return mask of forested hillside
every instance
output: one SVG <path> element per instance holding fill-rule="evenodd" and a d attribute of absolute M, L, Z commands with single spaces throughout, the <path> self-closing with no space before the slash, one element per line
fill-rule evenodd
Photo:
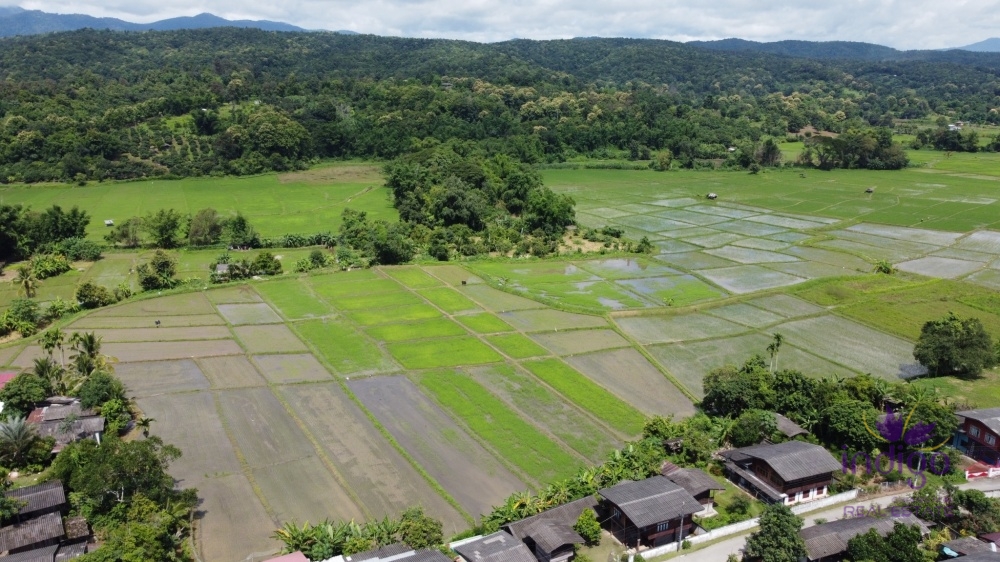
<path fill-rule="evenodd" d="M 898 167 L 906 162 L 884 152 L 886 136 L 872 128 L 892 125 L 893 120 L 941 114 L 971 122 L 1000 122 L 1000 55 L 966 53 L 929 60 L 871 61 L 823 61 L 751 52 L 719 52 L 668 41 L 619 39 L 521 40 L 495 44 L 313 33 L 284 33 L 224 28 L 205 30 L 135 33 L 88 31 L 0 40 L 0 182 L 77 181 L 214 174 L 243 174 L 295 168 L 322 157 L 396 157 L 434 141 L 472 141 L 488 154 L 506 154 L 524 162 L 558 161 L 578 155 L 643 158 L 657 154 L 688 168 L 708 159 L 727 160 L 733 165 L 766 164 L 765 140 L 796 133 L 805 127 L 853 135 L 816 147 L 825 166 Z"/>

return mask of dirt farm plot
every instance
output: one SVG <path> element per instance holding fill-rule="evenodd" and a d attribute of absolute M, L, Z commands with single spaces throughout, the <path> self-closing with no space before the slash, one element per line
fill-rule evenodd
<path fill-rule="evenodd" d="M 635 349 L 621 349 L 590 354 L 574 356 L 566 359 L 577 370 L 645 413 L 651 415 L 673 415 L 679 418 L 694 414 L 694 407 L 691 401 L 654 366 Z"/>
<path fill-rule="evenodd" d="M 198 485 L 199 497 L 203 500 L 197 509 L 199 521 L 196 527 L 196 544 L 203 560 L 215 562 L 242 562 L 251 554 L 263 555 L 277 552 L 281 544 L 270 538 L 277 526 L 262 506 L 246 476 L 242 474 L 233 474 L 225 477 L 204 480 Z"/>
<path fill-rule="evenodd" d="M 232 330 L 250 353 L 266 353 L 303 352 L 308 350 L 304 343 L 287 327 L 282 324 L 260 325 L 238 326 Z"/>
<path fill-rule="evenodd" d="M 294 423 L 281 403 L 275 397 L 267 387 L 235 390 L 215 391 L 224 422 L 240 449 L 248 465 L 253 468 L 314 456 L 315 450 L 305 435 Z"/>
<path fill-rule="evenodd" d="M 222 304 L 218 305 L 219 311 L 232 325 L 258 324 L 265 324 L 282 323 L 281 319 L 268 304 L 261 303 L 254 303 L 250 304 Z"/>
<path fill-rule="evenodd" d="M 121 329 L 98 329 L 92 330 L 96 335 L 101 337 L 105 343 L 117 342 L 146 342 L 169 341 L 230 339 L 232 335 L 226 326 L 202 326 L 200 327 L 162 327 L 158 328 L 148 327 Z"/>
<path fill-rule="evenodd" d="M 255 355 L 252 360 L 259 366 L 259 370 L 267 380 L 273 384 L 283 384 L 316 381 L 329 381 L 333 376 L 311 354 L 282 354 L 278 355 Z"/>
<path fill-rule="evenodd" d="M 616 332 L 609 329 L 600 329 L 596 330 L 574 330 L 558 332 L 549 332 L 533 334 L 530 338 L 557 355 L 566 355 L 591 352 L 601 350 L 620 347 L 626 347 L 630 344 Z"/>
<path fill-rule="evenodd" d="M 116 374 L 128 388 L 130 395 L 141 397 L 157 396 L 163 394 L 208 389 L 210 384 L 193 359 L 182 359 L 173 361 L 161 361 L 126 363 L 117 364 L 115 370 Z"/>
<path fill-rule="evenodd" d="M 0 349 L 0 365 L 6 365 L 12 362 L 17 355 L 21 352 L 21 347 L 9 347 Z"/>
<path fill-rule="evenodd" d="M 212 326 L 221 326 L 226 323 L 221 317 L 214 314 L 205 314 L 182 316 L 162 316 L 155 318 L 143 316 L 122 316 L 104 317 L 91 314 L 71 324 L 66 330 L 118 329 L 133 328 L 147 328 L 155 326 L 155 320 L 160 320 L 161 324 L 160 329 L 183 327 Z"/>
<path fill-rule="evenodd" d="M 201 480 L 241 473 L 242 469 L 217 412 L 212 392 L 186 392 L 175 394 L 138 399 L 138 404 L 145 416 L 155 418 L 156 422 L 151 427 L 151 434 L 161 437 L 167 443 L 183 443 L 183 455 L 171 464 L 170 474 L 179 480 L 180 487 L 198 487 Z M 197 435 L 198 439 L 190 439 L 191 435 Z"/>
<path fill-rule="evenodd" d="M 506 311 L 544 308 L 544 305 L 538 302 L 527 298 L 514 295 L 494 288 L 484 284 L 463 286 L 460 288 L 462 292 L 488 310 L 495 312 L 502 312 Z"/>
<path fill-rule="evenodd" d="M 201 358 L 196 361 L 198 365 L 211 384 L 212 388 L 218 389 L 223 388 L 238 388 L 262 386 L 267 383 L 245 356 L 223 356 L 221 357 Z"/>
<path fill-rule="evenodd" d="M 211 303 L 218 304 L 249 303 L 257 303 L 262 302 L 262 298 L 253 288 L 248 285 L 237 285 L 239 286 L 228 287 L 207 291 L 206 295 Z"/>
<path fill-rule="evenodd" d="M 109 307 L 93 312 L 92 316 L 104 317 L 109 316 L 136 316 L 152 318 L 156 316 L 187 316 L 192 315 L 215 314 L 215 309 L 204 293 L 197 292 L 174 295 L 158 298 L 141 300 L 122 305 Z"/>
<path fill-rule="evenodd" d="M 739 365 L 756 353 L 765 354 L 767 345 L 772 341 L 770 336 L 759 333 L 752 333 L 727 338 L 649 346 L 647 349 L 686 389 L 699 398 L 703 396 L 703 378 L 709 371 L 727 365 Z M 798 369 L 810 376 L 824 376 L 834 374 L 842 376 L 851 376 L 855 373 L 850 370 L 805 352 L 786 343 L 781 348 L 779 356 L 779 367 Z"/>
<path fill-rule="evenodd" d="M 363 520 L 365 516 L 364 512 L 355 502 L 347 490 L 338 483 L 322 460 L 313 456 L 252 469 L 253 479 L 267 500 L 268 506 L 273 513 L 275 519 L 280 521 L 317 522 L 329 518 L 335 520 Z"/>
<path fill-rule="evenodd" d="M 607 326 L 607 322 L 602 317 L 570 313 L 551 309 L 542 310 L 523 310 L 501 313 L 500 316 L 507 322 L 518 329 L 530 332 L 535 331 L 560 330 L 603 327 Z"/>
<path fill-rule="evenodd" d="M 401 375 L 352 380 L 347 383 L 364 405 L 408 452 L 466 511 L 475 516 L 489 512 L 492 506 L 501 502 L 513 492 L 526 489 L 526 485 L 505 468 L 486 450 L 457 426 L 454 421 L 417 389 L 413 383 Z"/>
<path fill-rule="evenodd" d="M 397 450 L 388 443 L 356 405 L 350 401 L 336 382 L 286 386 L 279 390 L 294 411 L 296 416 L 318 440 L 327 456 L 369 514 L 376 517 L 396 516 L 411 505 L 421 505 L 432 516 L 444 521 L 446 533 L 456 533 L 466 528 L 468 522 L 456 509 L 446 502 Z"/>
<path fill-rule="evenodd" d="M 828 315 L 789 322 L 774 328 L 786 336 L 786 340 L 794 346 L 809 350 L 818 355 L 831 358 L 859 372 L 868 372 L 874 375 L 892 379 L 920 374 L 925 370 L 915 363 L 912 354 L 913 344 L 905 340 L 880 332 L 837 316 Z"/>
<path fill-rule="evenodd" d="M 705 310 L 705 313 L 733 322 L 755 328 L 758 328 L 783 321 L 784 317 L 778 315 L 766 310 L 744 303 L 737 303 L 712 309 Z"/>
<path fill-rule="evenodd" d="M 242 349 L 234 340 L 198 340 L 194 341 L 128 343 L 108 343 L 103 346 L 104 353 L 117 359 L 121 362 L 134 362 L 156 360 L 162 360 L 242 354 Z"/>
<path fill-rule="evenodd" d="M 623 330 L 641 344 L 663 343 L 721 337 L 732 335 L 748 331 L 746 327 L 712 316 L 701 314 L 691 314 L 687 315 L 635 317 L 619 318 L 615 320 Z"/>

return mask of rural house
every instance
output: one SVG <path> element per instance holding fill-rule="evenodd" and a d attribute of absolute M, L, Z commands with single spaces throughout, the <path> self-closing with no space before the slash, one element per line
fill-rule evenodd
<path fill-rule="evenodd" d="M 499 531 L 475 540 L 452 548 L 467 562 L 536 562 L 536 558 L 528 546 L 505 531 Z"/>
<path fill-rule="evenodd" d="M 976 460 L 992 466 L 1000 466 L 1000 408 L 981 409 L 956 412 L 959 421 L 959 425 L 955 432 L 952 443 L 953 447 Z"/>
<path fill-rule="evenodd" d="M 82 517 L 69 518 L 64 521 L 63 516 L 69 509 L 61 481 L 51 481 L 45 483 L 4 492 L 6 497 L 18 499 L 26 503 L 19 511 L 13 524 L 0 528 L 0 552 L 8 552 L 8 556 L 0 558 L 4 561 L 37 562 L 50 562 L 67 560 L 81 556 L 87 552 L 86 542 L 90 535 L 89 527 Z"/>
<path fill-rule="evenodd" d="M 661 475 L 685 490 L 703 506 L 703 510 L 695 515 L 702 517 L 708 517 L 716 514 L 712 494 L 714 490 L 725 490 L 724 486 L 702 470 L 695 468 L 681 468 L 668 461 L 664 461 L 660 471 Z"/>
<path fill-rule="evenodd" d="M 965 536 L 946 542 L 941 545 L 941 554 L 950 558 L 962 557 L 973 554 L 985 552 L 996 552 L 997 548 L 995 543 L 973 536 Z"/>
<path fill-rule="evenodd" d="M 53 449 L 53 453 L 57 453 L 70 443 L 88 438 L 95 439 L 99 443 L 105 428 L 105 418 L 99 415 L 93 410 L 83 409 L 78 399 L 66 397 L 51 397 L 29 413 L 27 421 L 35 425 L 39 436 L 44 437 L 52 436 L 56 442 Z"/>
<path fill-rule="evenodd" d="M 575 545 L 585 543 L 584 539 L 572 528 L 585 510 L 591 510 L 597 505 L 597 501 L 592 495 L 549 510 L 528 518 L 506 524 L 501 527 L 516 539 L 521 541 L 532 551 L 539 562 L 565 562 L 573 558 L 575 551 Z"/>
<path fill-rule="evenodd" d="M 626 480 L 612 487 L 597 492 L 602 499 L 600 506 L 602 518 L 610 523 L 612 532 L 627 546 L 635 547 L 644 546 L 654 547 L 680 541 L 692 532 L 695 525 L 691 516 L 702 511 L 705 507 L 683 488 L 661 475 L 639 481 Z"/>
<path fill-rule="evenodd" d="M 765 501 L 772 503 L 780 502 L 787 505 L 815 500 L 827 496 L 834 472 L 842 468 L 839 462 L 823 447 L 801 441 L 789 441 L 777 444 L 765 444 L 730 450 L 722 453 L 726 475 L 731 481 Z"/>
<path fill-rule="evenodd" d="M 926 537 L 928 533 L 928 528 L 922 520 L 908 514 L 904 517 L 854 517 L 821 524 L 801 530 L 799 534 L 805 543 L 807 553 L 806 560 L 810 562 L 828 562 L 841 560 L 846 552 L 850 539 L 874 529 L 883 537 L 893 530 L 895 523 L 918 526 L 922 536 Z"/>

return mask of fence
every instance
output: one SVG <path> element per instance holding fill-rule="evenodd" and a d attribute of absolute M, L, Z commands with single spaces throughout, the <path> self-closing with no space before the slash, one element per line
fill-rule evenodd
<path fill-rule="evenodd" d="M 700 535 L 689 536 L 685 540 L 693 545 L 709 542 L 717 539 L 747 531 L 758 526 L 759 518 L 755 518 L 718 528 Z M 791 511 L 797 515 L 817 510 L 856 499 L 858 495 L 858 489 L 854 489 L 840 494 L 832 495 L 822 499 L 799 504 L 792 507 Z M 645 550 L 640 553 L 647 560 L 661 555 L 680 550 L 681 544 L 676 542 Z"/>
<path fill-rule="evenodd" d="M 976 478 L 992 478 L 1000 476 L 1000 468 L 994 467 L 990 467 L 984 471 L 965 471 L 966 479 L 969 480 Z"/>

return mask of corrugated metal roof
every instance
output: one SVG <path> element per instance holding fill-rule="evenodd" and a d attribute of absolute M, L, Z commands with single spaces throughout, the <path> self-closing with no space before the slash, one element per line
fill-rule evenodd
<path fill-rule="evenodd" d="M 976 420 L 983 424 L 995 433 L 1000 434 L 1000 407 L 994 408 L 970 410 L 956 412 L 956 415 L 965 418 Z"/>
<path fill-rule="evenodd" d="M 522 541 L 531 535 L 532 530 L 538 528 L 538 524 L 573 526 L 585 510 L 594 508 L 597 504 L 597 500 L 592 495 L 548 510 L 539 514 L 517 521 L 506 524 L 502 528 L 509 532 L 512 536 Z M 533 538 L 537 543 L 539 539 Z"/>
<path fill-rule="evenodd" d="M 683 488 L 693 496 L 712 490 L 724 490 L 725 486 L 720 483 L 702 470 L 695 468 L 676 468 L 663 476 Z"/>
<path fill-rule="evenodd" d="M 807 435 L 810 433 L 790 419 L 781 414 L 775 413 L 775 420 L 778 431 L 790 439 L 800 435 Z"/>
<path fill-rule="evenodd" d="M 681 487 L 663 476 L 659 475 L 640 481 L 626 481 L 597 493 L 616 506 L 626 515 L 633 524 L 641 528 L 700 512 L 704 507 Z"/>
<path fill-rule="evenodd" d="M 87 543 L 75 543 L 77 544 L 65 545 L 60 546 L 55 558 L 55 562 L 64 562 L 82 556 L 87 553 Z"/>
<path fill-rule="evenodd" d="M 58 544 L 46 547 L 10 555 L 0 558 L 4 562 L 54 562 L 58 548 Z"/>
<path fill-rule="evenodd" d="M 478 540 L 455 547 L 455 551 L 470 562 L 537 562 L 535 556 L 525 544 L 505 531 L 501 531 L 485 536 Z"/>
<path fill-rule="evenodd" d="M 857 517 L 834 521 L 801 530 L 799 534 L 804 540 L 809 560 L 816 560 L 841 554 L 846 551 L 850 539 L 874 529 L 883 537 L 893 530 L 895 523 L 901 523 L 905 525 L 917 525 L 924 536 L 928 533 L 928 528 L 923 521 L 911 515 L 903 517 L 882 518 L 872 517 Z"/>
<path fill-rule="evenodd" d="M 28 503 L 19 511 L 21 515 L 61 506 L 67 503 L 62 482 L 58 480 L 48 482 L 16 489 L 9 490 L 3 494 L 9 498 L 15 498 Z"/>
<path fill-rule="evenodd" d="M 62 519 L 59 513 L 50 513 L 26 521 L 0 528 L 0 551 L 7 551 L 26 547 L 62 537 L 64 533 Z"/>
<path fill-rule="evenodd" d="M 429 549 L 415 550 L 403 543 L 395 543 L 380 548 L 342 557 L 347 562 L 451 562 L 451 560 L 438 551 Z"/>
<path fill-rule="evenodd" d="M 726 457 L 738 462 L 738 456 L 751 457 L 767 463 L 786 483 L 817 476 L 829 474 L 842 468 L 839 462 L 823 447 L 801 441 L 789 441 L 784 443 L 759 445 L 737 449 L 723 453 Z"/>
<path fill-rule="evenodd" d="M 345 560 L 352 562 L 362 562 L 367 560 L 382 559 L 405 553 L 413 550 L 412 548 L 402 543 L 395 543 L 380 548 L 353 554 L 345 557 Z"/>
<path fill-rule="evenodd" d="M 961 562 L 996 562 L 1000 561 L 1000 552 L 985 551 L 987 552 L 980 552 L 961 557 Z"/>
<path fill-rule="evenodd" d="M 966 536 L 947 542 L 942 545 L 962 555 L 973 554 L 971 553 L 991 551 L 990 543 L 973 536 Z"/>
<path fill-rule="evenodd" d="M 582 544 L 586 541 L 569 525 L 537 521 L 529 525 L 529 535 L 538 547 L 545 552 L 552 553 L 566 545 Z"/>

